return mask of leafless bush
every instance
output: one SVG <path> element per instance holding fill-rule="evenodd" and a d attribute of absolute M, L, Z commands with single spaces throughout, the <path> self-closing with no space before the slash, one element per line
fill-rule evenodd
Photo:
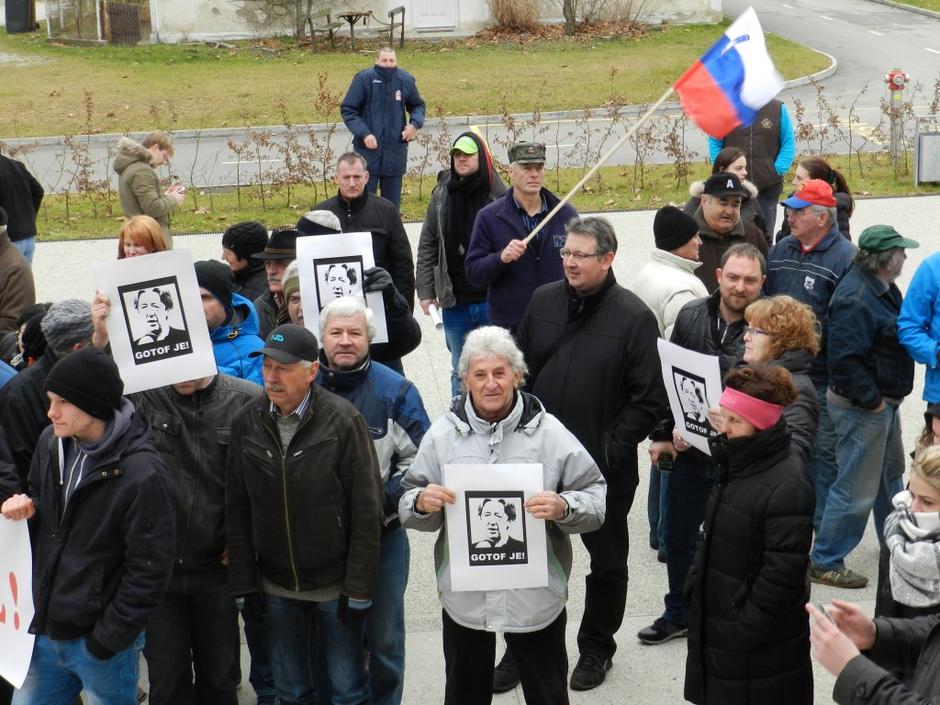
<path fill-rule="evenodd" d="M 500 29 L 522 32 L 531 32 L 539 26 L 539 0 L 486 0 L 491 15 L 495 26 Z"/>

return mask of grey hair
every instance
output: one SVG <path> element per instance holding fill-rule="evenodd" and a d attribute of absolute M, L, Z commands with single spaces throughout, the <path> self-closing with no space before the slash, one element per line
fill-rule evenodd
<path fill-rule="evenodd" d="M 506 359 L 514 373 L 523 375 L 527 374 L 528 369 L 522 354 L 508 330 L 497 326 L 483 326 L 470 332 L 466 337 L 458 365 L 458 376 L 464 380 L 468 374 L 471 358 L 494 356 Z"/>
<path fill-rule="evenodd" d="M 365 318 L 367 335 L 370 342 L 375 338 L 376 330 L 373 320 L 373 312 L 366 307 L 361 297 L 351 296 L 344 296 L 330 302 L 320 312 L 319 320 L 320 324 L 320 333 L 321 341 L 325 336 L 325 332 L 330 316 L 349 317 L 361 313 Z"/>
<path fill-rule="evenodd" d="M 297 361 L 303 368 L 309 371 L 312 367 L 313 363 L 313 361 L 301 359 Z"/>
<path fill-rule="evenodd" d="M 582 217 L 577 216 L 569 220 L 565 227 L 566 235 L 573 234 L 591 237 L 596 240 L 596 254 L 601 255 L 611 252 L 616 253 L 618 246 L 617 238 L 611 223 L 606 219 L 598 217 Z"/>
<path fill-rule="evenodd" d="M 337 171 L 340 164 L 347 163 L 352 164 L 359 163 L 365 171 L 368 171 L 367 162 L 363 156 L 355 152 L 350 151 L 342 154 L 337 161 Z"/>
<path fill-rule="evenodd" d="M 826 214 L 828 217 L 828 224 L 831 228 L 837 221 L 837 209 L 834 207 L 829 207 L 813 204 L 807 208 L 812 212 L 816 214 Z"/>
<path fill-rule="evenodd" d="M 855 264 L 863 271 L 872 274 L 876 274 L 883 269 L 888 266 L 899 250 L 904 248 L 896 247 L 880 252 L 869 252 L 860 248 L 857 252 L 854 259 Z"/>
<path fill-rule="evenodd" d="M 312 210 L 303 214 L 302 218 L 320 226 L 334 230 L 338 233 L 342 231 L 341 223 L 337 215 L 331 211 L 322 210 Z"/>

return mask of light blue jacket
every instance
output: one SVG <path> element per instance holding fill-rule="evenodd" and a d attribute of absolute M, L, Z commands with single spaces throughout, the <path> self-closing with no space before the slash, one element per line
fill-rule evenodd
<path fill-rule="evenodd" d="M 927 365 L 923 398 L 930 403 L 940 402 L 940 366 L 938 366 L 938 349 L 940 349 L 940 253 L 936 253 L 926 258 L 916 270 L 903 302 L 898 320 L 898 338 L 915 361 Z"/>
<path fill-rule="evenodd" d="M 243 379 L 263 385 L 262 370 L 263 356 L 249 357 L 249 353 L 264 347 L 264 342 L 259 336 L 259 318 L 252 302 L 237 293 L 232 295 L 233 320 L 240 320 L 239 323 L 228 323 L 210 331 L 210 337 L 217 366 L 218 372 Z"/>

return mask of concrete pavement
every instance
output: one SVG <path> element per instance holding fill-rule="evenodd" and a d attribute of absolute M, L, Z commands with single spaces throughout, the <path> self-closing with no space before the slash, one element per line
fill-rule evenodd
<path fill-rule="evenodd" d="M 630 562 L 631 579 L 624 624 L 618 635 L 619 650 L 605 685 L 587 693 L 572 693 L 572 705 L 636 702 L 658 705 L 681 703 L 686 649 L 685 639 L 654 647 L 640 645 L 634 634 L 660 614 L 666 581 L 665 567 L 657 562 L 647 543 L 646 501 L 647 473 L 641 471 L 641 480 L 629 523 L 633 538 Z M 411 532 L 411 575 L 406 595 L 407 659 L 404 703 L 409 704 L 442 702 L 444 677 L 440 627 L 440 609 L 434 580 L 432 550 L 433 536 Z M 116 242 L 112 240 L 39 243 L 34 266 L 38 297 L 44 301 L 76 296 L 90 300 L 94 293 L 91 264 L 115 258 Z M 874 223 L 889 223 L 921 243 L 921 248 L 908 251 L 909 257 L 899 284 L 904 292 L 919 261 L 940 247 L 940 235 L 935 226 L 940 207 L 940 197 L 859 200 L 852 222 L 853 234 Z M 426 317 L 420 316 L 424 337 L 421 347 L 404 360 L 406 372 L 420 390 L 432 420 L 439 416 L 445 407 L 449 390 L 449 358 L 440 332 L 434 331 Z M 647 261 L 652 241 L 653 211 L 607 213 L 620 238 L 620 252 L 614 264 L 618 280 L 629 288 L 635 271 Z M 575 537 L 575 561 L 570 585 L 568 641 L 569 657 L 572 668 L 578 656 L 574 638 L 582 611 L 587 555 Z M 923 422 L 920 397 L 924 371 L 918 366 L 915 390 L 902 407 L 905 447 L 910 450 Z M 877 545 L 871 526 L 862 543 L 847 559 L 850 567 L 874 579 L 876 575 Z M 218 258 L 220 250 L 219 234 L 175 237 L 175 247 L 191 249 L 194 259 Z M 873 610 L 874 584 L 863 590 L 842 592 L 814 585 L 813 601 L 824 601 L 836 596 L 858 601 Z M 832 678 L 816 666 L 817 703 L 831 703 Z M 523 702 L 520 689 L 493 699 L 497 705 Z M 247 679 L 240 693 L 241 705 L 255 703 Z M 417 242 L 420 224 L 406 226 L 413 248 Z M 640 468 L 647 466 L 645 446 L 640 448 Z M 246 652 L 243 672 L 248 673 Z"/>

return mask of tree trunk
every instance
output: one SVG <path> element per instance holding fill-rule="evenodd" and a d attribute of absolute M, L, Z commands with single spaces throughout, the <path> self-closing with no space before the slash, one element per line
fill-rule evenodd
<path fill-rule="evenodd" d="M 572 36 L 575 34 L 576 26 L 577 4 L 577 0 L 563 0 L 562 10 L 565 21 L 565 34 L 568 36 Z"/>

